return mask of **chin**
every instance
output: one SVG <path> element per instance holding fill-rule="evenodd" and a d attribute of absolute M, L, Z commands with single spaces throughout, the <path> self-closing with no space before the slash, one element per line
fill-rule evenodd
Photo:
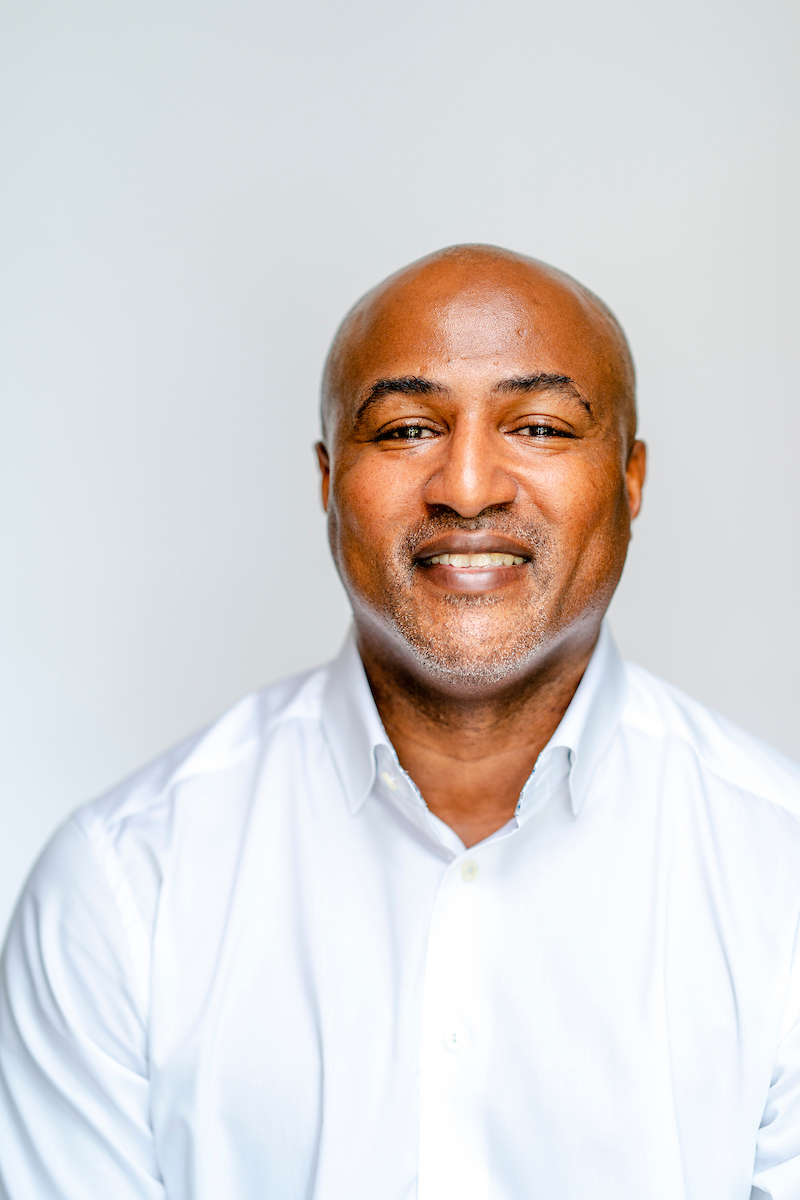
<path fill-rule="evenodd" d="M 529 669 L 549 643 L 546 623 L 541 616 L 532 621 L 530 613 L 524 628 L 497 629 L 497 619 L 491 614 L 485 601 L 478 606 L 471 597 L 469 603 L 459 604 L 449 619 L 433 624 L 420 624 L 405 614 L 393 614 L 396 630 L 420 667 L 426 674 L 460 689 L 501 683 Z M 474 611 L 478 607 L 484 610 L 479 614 Z"/>

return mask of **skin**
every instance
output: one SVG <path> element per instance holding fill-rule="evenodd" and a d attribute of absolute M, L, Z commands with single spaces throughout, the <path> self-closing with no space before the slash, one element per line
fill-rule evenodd
<path fill-rule="evenodd" d="M 346 318 L 331 348 L 323 384 L 323 441 L 317 445 L 332 553 L 353 607 L 358 646 L 381 718 L 402 764 L 432 809 L 470 847 L 511 819 L 522 787 L 573 696 L 597 641 L 602 617 L 621 574 L 644 480 L 646 448 L 635 437 L 634 374 L 624 335 L 609 310 L 577 282 L 544 264 L 491 246 L 452 247 L 401 270 L 364 297 Z M 509 552 L 524 562 L 511 565 L 430 564 L 431 555 Z"/>

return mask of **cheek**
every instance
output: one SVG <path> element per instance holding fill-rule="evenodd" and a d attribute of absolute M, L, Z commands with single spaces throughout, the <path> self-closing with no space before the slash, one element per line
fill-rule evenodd
<path fill-rule="evenodd" d="M 611 564 L 626 549 L 629 532 L 629 511 L 624 477 L 616 463 L 585 464 L 565 460 L 539 480 L 534 500 L 554 535 L 565 565 L 570 560 L 587 560 L 598 567 L 602 563 Z"/>
<path fill-rule="evenodd" d="M 328 526 L 331 549 L 340 573 L 354 592 L 370 593 L 380 588 L 382 569 L 404 525 L 402 509 L 386 472 L 365 469 L 361 466 L 342 470 L 332 476 L 328 514 Z"/>
<path fill-rule="evenodd" d="M 397 539 L 399 533 L 418 517 L 419 495 L 420 490 L 407 471 L 392 468 L 392 464 L 379 460 L 345 465 L 333 478 L 331 486 L 331 504 L 338 512 L 338 523 L 343 537 L 365 542 L 376 549 L 393 544 Z"/>
<path fill-rule="evenodd" d="M 332 490 L 333 503 L 337 516 L 337 522 L 341 538 L 357 546 L 372 545 L 380 539 L 383 505 L 377 502 L 374 484 L 368 479 L 351 473 Z"/>
<path fill-rule="evenodd" d="M 528 492 L 534 504 L 553 527 L 575 531 L 601 524 L 609 508 L 611 485 L 605 471 L 587 463 L 565 456 L 551 461 L 547 470 L 540 473 L 532 480 Z"/>

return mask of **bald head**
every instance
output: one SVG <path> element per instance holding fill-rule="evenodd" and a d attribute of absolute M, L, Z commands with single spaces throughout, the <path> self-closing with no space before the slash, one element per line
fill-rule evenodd
<path fill-rule="evenodd" d="M 600 299 L 567 274 L 534 259 L 497 247 L 477 244 L 454 246 L 438 251 L 397 271 L 362 297 L 344 319 L 331 346 L 323 375 L 322 394 L 323 437 L 329 440 L 341 414 L 356 406 L 368 364 L 382 357 L 389 369 L 398 355 L 420 359 L 433 347 L 454 357 L 489 356 L 502 349 L 536 344 L 537 351 L 549 352 L 560 374 L 570 378 L 579 373 L 603 393 L 604 402 L 613 406 L 629 446 L 634 440 L 636 425 L 634 366 L 626 338 L 614 315 Z"/>

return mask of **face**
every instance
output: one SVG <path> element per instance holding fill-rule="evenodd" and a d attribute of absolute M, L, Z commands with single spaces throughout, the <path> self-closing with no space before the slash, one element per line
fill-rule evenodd
<path fill-rule="evenodd" d="M 335 371 L 335 399 L 328 422 L 328 445 L 319 447 L 332 553 L 352 603 L 361 647 L 459 688 L 489 685 L 532 670 L 572 641 L 593 639 L 621 573 L 644 474 L 644 447 L 631 441 L 619 351 L 607 319 L 579 291 L 526 265 L 489 264 L 478 270 L 442 263 L 381 292 L 355 320 Z"/>

